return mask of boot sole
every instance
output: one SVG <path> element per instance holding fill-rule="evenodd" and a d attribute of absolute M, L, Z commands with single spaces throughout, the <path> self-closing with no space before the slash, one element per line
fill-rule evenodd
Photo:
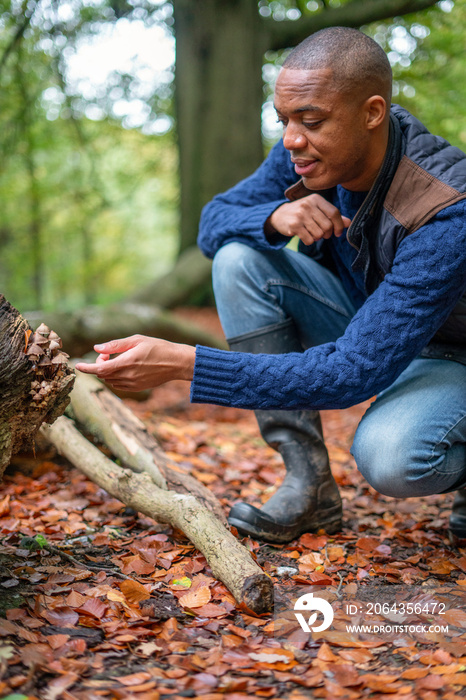
<path fill-rule="evenodd" d="M 267 542 L 282 544 L 290 542 L 296 539 L 307 532 L 316 532 L 322 528 L 328 534 L 334 534 L 342 530 L 342 519 L 341 515 L 336 518 L 325 521 L 312 526 L 305 524 L 287 532 L 272 532 L 236 518 L 234 517 L 228 517 L 228 521 L 230 525 L 236 527 L 239 533 Z"/>

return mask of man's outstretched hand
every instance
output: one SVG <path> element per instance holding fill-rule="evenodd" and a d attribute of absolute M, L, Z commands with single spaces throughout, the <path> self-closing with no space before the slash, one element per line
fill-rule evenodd
<path fill-rule="evenodd" d="M 117 389 L 133 391 L 138 391 L 155 387 L 173 379 L 180 379 L 191 381 L 193 377 L 195 354 L 195 348 L 191 346 L 173 343 L 159 339 L 141 335 L 134 335 L 126 338 L 110 341 L 106 343 L 95 345 L 94 349 L 100 353 L 95 364 L 77 363 L 76 369 L 85 373 L 94 374 L 107 382 Z M 112 360 L 110 355 L 116 355 Z"/>

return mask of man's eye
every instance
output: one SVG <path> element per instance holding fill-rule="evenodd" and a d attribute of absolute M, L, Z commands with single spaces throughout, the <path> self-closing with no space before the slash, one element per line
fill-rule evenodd
<path fill-rule="evenodd" d="M 322 124 L 322 120 L 318 120 L 320 121 L 307 122 L 303 122 L 303 126 L 306 128 L 310 129 L 315 128 Z"/>
<path fill-rule="evenodd" d="M 278 117 L 277 116 L 276 122 L 282 124 L 282 126 L 286 126 L 286 120 L 284 118 Z"/>

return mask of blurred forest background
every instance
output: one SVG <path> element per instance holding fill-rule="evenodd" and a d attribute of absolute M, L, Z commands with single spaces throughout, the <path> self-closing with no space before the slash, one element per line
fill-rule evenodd
<path fill-rule="evenodd" d="M 466 55 L 464 49 L 466 0 L 336 0 L 112 0 L 0 0 L 0 291 L 23 312 L 34 309 L 72 311 L 87 305 L 117 302 L 170 271 L 179 256 L 194 245 L 200 208 L 209 198 L 254 170 L 271 144 L 280 137 L 271 102 L 273 82 L 285 51 L 316 29 L 337 24 L 360 27 L 378 41 L 388 53 L 395 75 L 394 100 L 409 109 L 432 130 L 461 148 L 466 149 Z"/>

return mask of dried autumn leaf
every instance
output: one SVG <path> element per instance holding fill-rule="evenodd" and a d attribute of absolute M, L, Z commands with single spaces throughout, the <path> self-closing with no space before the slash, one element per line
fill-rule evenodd
<path fill-rule="evenodd" d="M 26 352 L 28 345 L 29 339 L 32 333 L 32 330 L 27 330 L 24 332 L 25 338 L 25 348 L 24 352 Z"/>
<path fill-rule="evenodd" d="M 261 663 L 269 663 L 273 664 L 281 662 L 284 663 L 289 663 L 294 660 L 294 655 L 292 651 L 280 648 L 276 648 L 270 649 L 265 648 L 261 652 L 257 653 L 249 653 L 250 658 Z"/>
<path fill-rule="evenodd" d="M 44 618 L 51 624 L 61 627 L 74 627 L 79 620 L 79 616 L 77 612 L 68 606 L 58 606 L 51 610 L 46 610 L 41 613 Z"/>
<path fill-rule="evenodd" d="M 138 685 L 144 682 L 152 679 L 151 673 L 146 672 L 140 672 L 129 675 L 125 676 L 115 677 L 115 680 L 124 685 L 129 687 Z"/>
<path fill-rule="evenodd" d="M 379 538 L 373 537 L 360 537 L 356 543 L 356 547 L 365 551 L 366 552 L 371 553 L 381 544 Z"/>
<path fill-rule="evenodd" d="M 77 610 L 82 614 L 87 614 L 98 619 L 100 619 L 106 614 L 107 606 L 97 598 L 90 598 Z"/>
<path fill-rule="evenodd" d="M 150 598 L 150 594 L 147 590 L 144 585 L 136 581 L 130 580 L 124 580 L 119 584 L 121 590 L 130 604 L 136 604 L 143 600 L 146 600 Z"/>
<path fill-rule="evenodd" d="M 10 496 L 8 493 L 0 502 L 0 517 L 2 517 L 10 513 Z"/>
<path fill-rule="evenodd" d="M 439 675 L 435 674 L 431 674 L 423 678 L 419 679 L 416 683 L 416 688 L 420 688 L 430 690 L 436 690 L 442 688 L 448 681 L 443 677 Z"/>
<path fill-rule="evenodd" d="M 441 620 L 458 628 L 462 629 L 466 629 L 466 611 L 459 609 L 450 609 L 441 615 Z"/>
<path fill-rule="evenodd" d="M 203 606 L 211 600 L 211 594 L 210 589 L 206 586 L 202 586 L 196 590 L 191 591 L 181 597 L 178 602 L 184 607 L 195 609 Z"/>

